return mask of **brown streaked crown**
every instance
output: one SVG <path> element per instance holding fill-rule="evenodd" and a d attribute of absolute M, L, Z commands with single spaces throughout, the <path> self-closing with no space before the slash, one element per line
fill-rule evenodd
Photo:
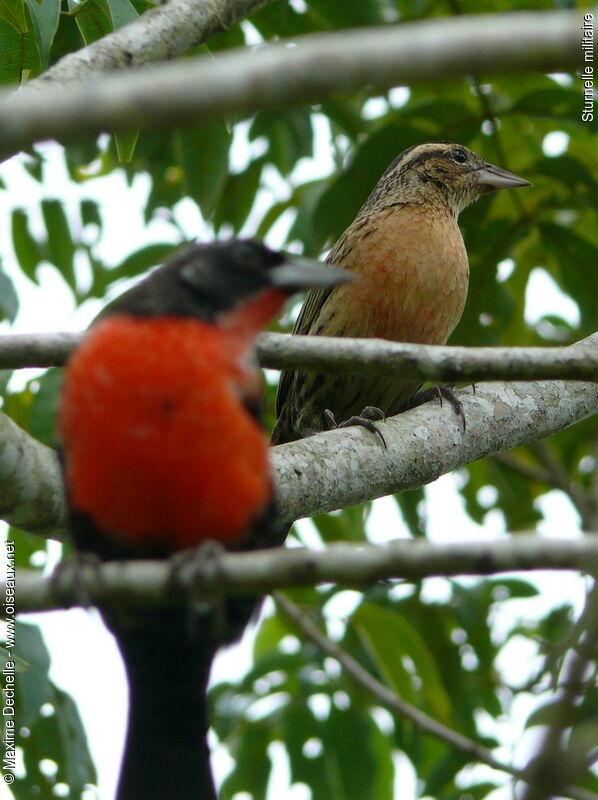
<path fill-rule="evenodd" d="M 447 142 L 433 142 L 414 146 L 405 150 L 391 163 L 378 182 L 357 216 L 365 215 L 397 203 L 436 203 L 445 206 L 456 216 L 481 195 L 498 189 L 529 185 L 528 181 L 487 162 L 479 155 L 463 145 Z"/>

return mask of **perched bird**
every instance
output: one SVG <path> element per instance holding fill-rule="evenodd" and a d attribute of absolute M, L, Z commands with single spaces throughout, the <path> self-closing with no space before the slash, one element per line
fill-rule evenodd
<path fill-rule="evenodd" d="M 349 278 L 340 270 L 328 267 L 313 270 L 313 262 L 272 251 L 251 240 L 188 247 L 117 300 L 88 333 L 67 364 L 58 421 L 63 448 L 63 469 L 75 548 L 104 560 L 165 558 L 214 539 L 229 549 L 276 545 L 271 521 L 274 501 L 267 440 L 259 422 L 261 381 L 252 357 L 255 338 L 293 292 L 303 288 L 333 285 Z M 112 607 L 102 612 L 117 641 L 125 663 L 130 693 L 127 735 L 117 800 L 215 800 L 207 743 L 206 685 L 216 648 L 237 638 L 259 602 L 253 597 L 230 597 L 216 610 L 208 605 L 201 613 L 178 608 L 138 609 Z"/>
<path fill-rule="evenodd" d="M 404 150 L 386 170 L 353 221 L 329 253 L 326 261 L 359 275 L 360 280 L 352 284 L 314 289 L 309 293 L 294 328 L 293 334 L 359 337 L 428 344 L 444 344 L 460 320 L 468 289 L 469 270 L 467 254 L 457 220 L 460 212 L 484 194 L 500 189 L 531 185 L 528 181 L 491 164 L 464 146 L 451 143 L 426 143 Z M 288 370 L 282 373 L 277 396 L 277 421 L 272 438 L 273 444 L 294 440 L 357 416 L 368 406 L 388 416 L 408 408 L 421 385 L 418 380 L 349 374 L 327 375 Z"/>

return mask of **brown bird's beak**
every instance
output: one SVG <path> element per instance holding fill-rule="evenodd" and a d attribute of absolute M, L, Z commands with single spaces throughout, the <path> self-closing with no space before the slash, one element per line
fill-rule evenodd
<path fill-rule="evenodd" d="M 302 289 L 327 287 L 353 281 L 355 277 L 350 273 L 342 269 L 323 264 L 316 260 L 288 254 L 283 263 L 270 269 L 269 274 L 271 286 L 290 292 L 295 292 Z"/>
<path fill-rule="evenodd" d="M 502 189 L 514 188 L 533 185 L 532 183 L 514 174 L 491 164 L 487 163 L 473 173 L 476 177 L 481 186 L 483 194 Z"/>

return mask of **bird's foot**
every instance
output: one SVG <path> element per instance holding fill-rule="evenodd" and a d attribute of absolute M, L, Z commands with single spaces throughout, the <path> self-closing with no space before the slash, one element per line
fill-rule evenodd
<path fill-rule="evenodd" d="M 385 415 L 382 410 L 374 406 L 366 406 L 359 415 L 352 416 L 344 421 L 337 423 L 333 413 L 330 409 L 325 409 L 323 413 L 325 422 L 328 430 L 344 428 L 352 426 L 360 426 L 379 436 L 385 449 L 387 449 L 387 443 L 379 427 L 375 424 L 374 420 L 380 421 L 385 419 Z"/>
<path fill-rule="evenodd" d="M 195 630 L 194 622 L 196 617 L 213 614 L 215 631 L 226 630 L 225 596 L 212 594 L 211 588 L 221 580 L 221 557 L 225 550 L 219 542 L 212 540 L 207 540 L 197 547 L 180 552 L 171 557 L 170 562 L 172 568 L 169 578 L 169 583 L 176 592 L 183 591 L 187 598 L 187 607 L 191 636 Z"/>
<path fill-rule="evenodd" d="M 84 608 L 90 607 L 93 603 L 88 586 L 87 575 L 91 572 L 99 581 L 101 574 L 102 560 L 93 553 L 76 551 L 73 555 L 57 564 L 50 578 L 52 589 L 58 598 L 66 604 L 80 606 Z"/>
<path fill-rule="evenodd" d="M 449 385 L 438 385 L 417 392 L 408 408 L 413 408 L 438 397 L 441 407 L 444 399 L 450 404 L 454 412 L 460 418 L 464 433 L 466 429 L 466 421 L 463 404 L 454 391 L 454 384 Z M 474 393 L 475 391 L 475 383 L 474 386 Z"/>

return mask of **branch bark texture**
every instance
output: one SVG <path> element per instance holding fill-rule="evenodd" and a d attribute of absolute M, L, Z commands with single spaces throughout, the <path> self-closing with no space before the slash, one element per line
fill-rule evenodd
<path fill-rule="evenodd" d="M 296 336 L 265 332 L 259 337 L 257 351 L 258 359 L 262 367 L 277 369 L 297 369 L 327 373 L 350 372 L 361 374 L 396 375 L 430 381 L 442 382 L 498 380 L 598 380 L 598 333 L 570 347 L 469 347 L 422 345 L 374 339 L 354 339 L 346 337 Z M 24 334 L 0 336 L 0 369 L 62 366 L 83 335 L 78 333 L 52 333 L 48 334 Z"/>
<path fill-rule="evenodd" d="M 278 369 L 300 369 L 306 371 L 337 372 L 352 372 L 361 374 L 396 375 L 428 381 L 466 381 L 543 379 L 598 380 L 598 335 L 586 339 L 574 347 L 470 347 L 427 345 L 391 342 L 378 339 L 353 339 L 342 337 L 284 336 L 267 332 L 261 336 L 258 345 L 258 356 L 262 366 Z"/>
<path fill-rule="evenodd" d="M 8 417 L 0 411 L 0 517 L 11 525 L 30 532 L 59 539 L 66 538 L 66 511 L 57 453 L 31 437 Z"/>
<path fill-rule="evenodd" d="M 362 428 L 336 430 L 272 448 L 271 458 L 282 522 L 344 507 L 429 483 L 445 473 L 490 454 L 532 442 L 549 435 L 598 412 L 598 385 L 578 382 L 486 383 L 474 395 L 469 388 L 460 392 L 467 422 L 466 431 L 450 406 L 433 401 L 378 424 L 389 447 L 384 448 L 379 437 Z M 55 526 L 60 537 L 64 532 L 65 522 L 59 466 L 53 454 L 0 414 L 3 425 L 3 447 L 0 451 L 0 473 L 12 478 L 3 488 L 2 516 L 23 529 L 48 533 Z M 29 454 L 26 459 L 18 457 L 23 446 Z M 40 514 L 37 519 L 36 508 L 38 501 Z"/>
<path fill-rule="evenodd" d="M 273 448 L 272 458 L 282 509 L 288 520 L 345 507 L 382 496 L 421 486 L 463 465 L 497 452 L 533 442 L 598 412 L 598 386 L 594 384 L 553 382 L 515 383 L 490 383 L 478 388 L 475 395 L 469 389 L 457 393 L 463 402 L 467 428 L 464 433 L 460 421 L 448 403 L 440 407 L 436 400 L 392 418 L 385 423 L 377 423 L 388 445 L 386 450 L 377 436 L 362 428 L 349 428 L 330 432 Z"/>
<path fill-rule="evenodd" d="M 25 89 L 26 94 L 33 89 L 46 89 L 52 86 L 59 86 L 62 91 L 66 85 L 79 83 L 96 78 L 102 73 L 142 66 L 152 62 L 169 60 L 184 54 L 192 47 L 202 43 L 272 0 L 167 0 L 127 25 L 75 52 L 65 56 L 52 67 L 37 78 L 28 83 Z"/>
<path fill-rule="evenodd" d="M 232 113 L 251 113 L 263 108 L 275 108 L 319 100 L 330 95 L 346 93 L 368 86 L 381 91 L 393 86 L 473 74 L 510 73 L 526 70 L 553 71 L 574 69 L 580 62 L 579 31 L 582 19 L 577 12 L 551 11 L 477 15 L 297 37 L 294 42 L 282 42 L 256 50 L 231 51 L 215 57 L 201 57 L 105 77 L 77 86 L 53 88 L 45 92 L 0 93 L 0 149 L 9 153 L 48 138 L 65 140 L 115 129 L 153 129 L 163 127 L 165 118 L 173 126 Z M 167 17 L 174 2 L 163 7 Z M 245 10 L 253 4 L 248 0 L 242 6 Z"/>
<path fill-rule="evenodd" d="M 418 580 L 430 576 L 480 575 L 509 571 L 544 569 L 598 571 L 598 536 L 590 535 L 575 539 L 544 539 L 534 534 L 519 534 L 509 538 L 489 541 L 444 543 L 438 544 L 426 541 L 400 540 L 387 545 L 332 545 L 323 551 L 281 548 L 243 553 L 210 554 L 210 558 L 189 565 L 189 569 L 179 568 L 174 576 L 171 563 L 155 561 L 115 562 L 103 565 L 75 564 L 76 579 L 70 580 L 67 572 L 61 579 L 41 576 L 38 571 L 20 569 L 17 573 L 17 605 L 20 612 L 40 611 L 81 605 L 82 590 L 89 603 L 99 605 L 114 601 L 143 606 L 187 603 L 190 595 L 205 597 L 243 593 L 265 593 L 277 588 L 332 582 L 351 587 L 367 586 L 379 580 L 392 579 Z"/>

